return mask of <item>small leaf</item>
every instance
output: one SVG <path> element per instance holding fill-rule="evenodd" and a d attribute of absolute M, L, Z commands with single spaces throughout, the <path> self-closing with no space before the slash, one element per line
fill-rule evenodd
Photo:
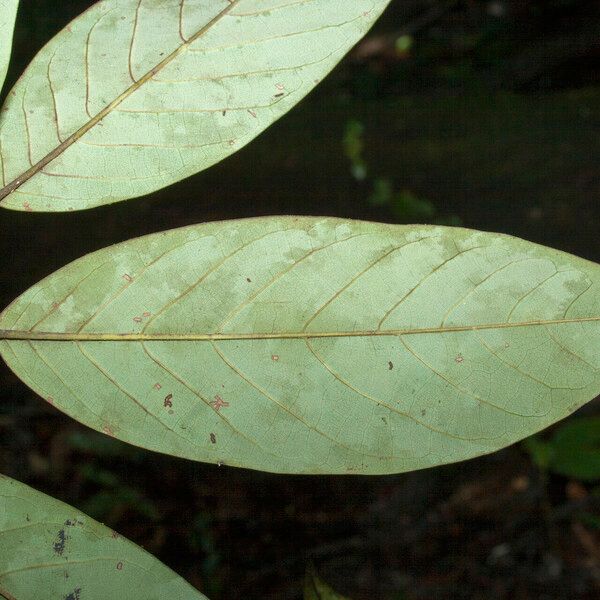
<path fill-rule="evenodd" d="M 19 4 L 19 0 L 0 0 L 0 92 L 2 88 L 8 68 L 11 53 L 15 21 Z"/>
<path fill-rule="evenodd" d="M 125 598 L 132 600 L 203 600 L 207 599 L 176 574 L 145 551 L 106 527 L 91 519 L 74 508 L 7 477 L 0 475 L 0 597 L 22 600 L 99 600 Z"/>
<path fill-rule="evenodd" d="M 350 599 L 337 593 L 325 582 L 319 577 L 313 565 L 311 565 L 307 568 L 304 585 L 304 600 L 350 600 Z"/>
<path fill-rule="evenodd" d="M 6 208 L 37 211 L 62 211 L 84 209 L 147 194 L 207 168 L 240 149 L 291 108 L 322 80 L 373 24 L 390 0 L 104 0 L 78 17 L 38 54 L 10 95 L 0 120 L 1 205 Z"/>
<path fill-rule="evenodd" d="M 400 226 L 325 218 L 271 217 L 199 225 L 138 238 L 99 251 L 75 261 L 28 290 L 0 315 L 0 350 L 8 365 L 37 393 L 82 423 L 135 445 L 195 460 L 287 473 L 396 473 L 457 461 L 492 452 L 549 426 L 600 394 L 600 265 L 508 236 L 440 226 Z"/>
<path fill-rule="evenodd" d="M 600 417 L 587 417 L 574 420 L 559 427 L 548 442 L 541 442 L 534 437 L 535 443 L 527 446 L 539 466 L 559 474 L 577 479 L 593 481 L 600 479 Z M 545 449 L 540 458 L 540 448 Z"/>

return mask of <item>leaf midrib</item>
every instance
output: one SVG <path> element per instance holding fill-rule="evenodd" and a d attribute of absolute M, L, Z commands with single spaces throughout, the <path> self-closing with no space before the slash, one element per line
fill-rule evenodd
<path fill-rule="evenodd" d="M 0 202 L 16 190 L 35 175 L 77 141 L 86 133 L 101 121 L 131 95 L 187 49 L 192 44 L 207 32 L 234 8 L 242 0 L 228 0 L 231 3 L 164 59 L 135 82 L 97 114 L 29 169 L 18 176 L 0 190 Z"/>
<path fill-rule="evenodd" d="M 307 331 L 285 332 L 217 333 L 151 333 L 51 332 L 16 330 L 0 330 L 0 340 L 55 341 L 77 342 L 94 341 L 118 342 L 161 341 L 205 341 L 209 342 L 220 341 L 284 339 L 303 339 L 359 337 L 383 337 L 450 333 L 487 330 L 520 328 L 568 324 L 600 322 L 600 316 L 592 317 L 569 318 L 513 322 L 491 323 L 438 327 L 401 329 L 311 332 Z"/>

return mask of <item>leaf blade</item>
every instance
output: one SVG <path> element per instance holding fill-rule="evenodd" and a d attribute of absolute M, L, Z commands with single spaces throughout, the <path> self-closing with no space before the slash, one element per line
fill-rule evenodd
<path fill-rule="evenodd" d="M 15 22 L 19 4 L 19 0 L 0 0 L 0 92 L 2 89 L 9 64 L 12 46 Z"/>
<path fill-rule="evenodd" d="M 352 3 L 328 0 L 283 3 L 273 0 L 220 0 L 209 4 L 202 0 L 152 2 L 137 0 L 104 0 L 78 18 L 40 52 L 11 94 L 0 121 L 0 143 L 7 149 L 3 158 L 5 174 L 0 195 L 3 207 L 19 210 L 61 211 L 88 208 L 146 194 L 211 166 L 242 147 L 291 108 L 324 77 L 379 16 L 390 0 L 357 0 Z"/>
<path fill-rule="evenodd" d="M 21 600 L 33 600 L 40 597 L 75 600 L 80 597 L 99 600 L 109 597 L 151 600 L 165 597 L 190 600 L 207 600 L 204 596 L 144 550 L 74 508 L 7 477 L 0 475 L 0 595 Z"/>
<path fill-rule="evenodd" d="M 421 468 L 492 452 L 562 418 L 599 393 L 600 308 L 595 291 L 600 277 L 598 265 L 514 238 L 445 227 L 395 226 L 332 219 L 280 217 L 207 224 L 131 240 L 80 259 L 29 290 L 1 314 L 0 329 L 27 332 L 16 341 L 4 330 L 1 352 L 11 368 L 32 388 L 69 414 L 96 429 L 141 446 L 189 458 L 277 472 L 330 473 L 386 473 Z"/>

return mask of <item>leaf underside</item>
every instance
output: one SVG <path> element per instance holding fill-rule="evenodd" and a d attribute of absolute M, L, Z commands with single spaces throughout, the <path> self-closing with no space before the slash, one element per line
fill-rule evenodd
<path fill-rule="evenodd" d="M 0 475 L 0 596 L 12 600 L 95 600 L 117 599 L 140 600 L 206 600 L 206 598 L 181 578 L 141 548 L 72 507 L 39 492 L 21 483 Z"/>
<path fill-rule="evenodd" d="M 508 236 L 456 228 L 388 225 L 323 218 L 270 217 L 199 225 L 131 240 L 81 258 L 29 289 L 0 315 L 0 349 L 5 360 L 20 378 L 55 406 L 88 426 L 142 447 L 196 460 L 284 473 L 394 473 L 458 461 L 497 450 L 558 421 L 600 393 L 600 265 Z"/>
<path fill-rule="evenodd" d="M 19 4 L 19 0 L 0 0 L 0 90 L 1 92 L 9 65 L 10 56 L 12 49 L 12 45 L 15 21 Z"/>
<path fill-rule="evenodd" d="M 63 211 L 89 208 L 147 194 L 211 166 L 244 146 L 305 96 L 368 30 L 391 0 L 159 0 L 103 0 L 81 15 L 42 49 L 12 91 L 0 117 L 0 201 L 4 208 L 31 211 Z"/>

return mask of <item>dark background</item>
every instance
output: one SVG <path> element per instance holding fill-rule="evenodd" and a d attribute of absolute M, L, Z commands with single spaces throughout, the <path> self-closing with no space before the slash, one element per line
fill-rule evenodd
<path fill-rule="evenodd" d="M 600 2 L 555 0 L 457 1 L 395 0 L 370 34 L 318 89 L 249 146 L 210 170 L 147 197 L 79 213 L 33 214 L 0 211 L 0 251 L 3 257 L 1 306 L 49 273 L 88 252 L 131 237 L 204 221 L 270 214 L 322 214 L 392 222 L 433 222 L 510 233 L 600 262 Z M 355 599 L 596 599 L 600 591 L 600 428 L 598 403 L 591 403 L 567 422 L 575 442 L 560 446 L 561 425 L 529 442 L 465 463 L 405 475 L 378 477 L 301 477 L 279 476 L 189 462 L 143 451 L 86 430 L 37 398 L 2 365 L 0 369 L 0 471 L 73 505 L 144 546 L 214 600 L 301 598 L 303 573 L 310 559 L 329 584 Z M 23 0 L 16 33 L 14 59 L 6 91 L 43 43 L 93 2 L 88 1 Z M 560 463 L 560 453 L 568 455 L 570 467 Z"/>

